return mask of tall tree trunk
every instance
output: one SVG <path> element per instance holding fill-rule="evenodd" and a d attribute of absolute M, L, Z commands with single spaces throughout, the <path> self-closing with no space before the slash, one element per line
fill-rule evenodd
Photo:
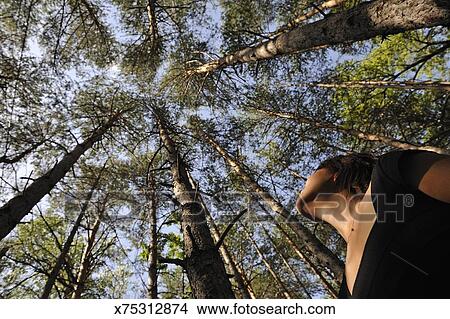
<path fill-rule="evenodd" d="M 222 242 L 219 248 L 222 257 L 228 267 L 234 278 L 238 286 L 239 290 L 241 294 L 243 299 L 257 299 L 253 292 L 248 283 L 245 282 L 243 274 L 237 267 L 231 254 L 225 242 Z M 216 224 L 202 198 L 200 198 L 204 210 L 206 215 L 206 219 L 211 228 L 211 233 L 214 238 L 216 245 L 219 240 L 221 236 L 219 229 Z M 192 186 L 195 190 L 198 190 L 198 187 L 190 174 L 188 173 L 189 178 Z"/>
<path fill-rule="evenodd" d="M 253 299 L 257 299 L 257 296 L 252 286 L 251 280 L 248 278 L 245 272 L 245 269 L 242 267 L 237 263 L 235 263 L 237 270 L 241 275 L 244 282 L 245 286 L 249 292 L 251 298 Z"/>
<path fill-rule="evenodd" d="M 157 39 L 159 37 L 156 17 L 156 13 L 155 0 L 148 0 L 147 7 L 146 6 L 149 23 L 149 27 L 150 25 L 149 32 L 154 46 L 154 43 Z"/>
<path fill-rule="evenodd" d="M 49 193 L 58 182 L 63 179 L 65 175 L 85 152 L 91 148 L 94 144 L 101 139 L 105 132 L 109 130 L 124 112 L 119 112 L 112 117 L 107 123 L 94 131 L 92 135 L 80 144 L 79 144 L 69 153 L 64 156 L 61 161 L 50 170 L 42 176 L 36 179 L 20 194 L 8 201 L 5 205 L 0 208 L 0 241 L 8 235 L 17 225 L 45 195 Z"/>
<path fill-rule="evenodd" d="M 315 264 L 311 259 L 311 258 L 304 254 L 299 246 L 289 234 L 288 234 L 277 221 L 276 225 L 277 229 L 279 229 L 288 243 L 301 260 L 304 260 L 305 262 L 312 270 L 318 277 L 331 296 L 336 297 L 338 294 L 336 290 L 329 281 L 322 273 L 320 269 Z"/>
<path fill-rule="evenodd" d="M 423 150 L 432 151 L 441 154 L 450 154 L 450 151 L 442 148 L 431 146 L 420 146 L 405 142 L 389 137 L 381 135 L 368 133 L 355 129 L 349 128 L 329 122 L 314 119 L 304 116 L 288 112 L 283 112 L 268 110 L 266 109 L 254 108 L 254 110 L 269 116 L 291 120 L 300 123 L 308 124 L 318 128 L 329 129 L 353 136 L 362 140 L 372 142 L 380 142 L 392 147 L 405 150 Z"/>
<path fill-rule="evenodd" d="M 171 167 L 173 182 L 174 194 L 181 206 L 181 226 L 183 233 L 185 258 L 184 263 L 188 278 L 195 298 L 235 298 L 233 291 L 222 260 L 218 251 L 216 248 L 206 221 L 205 213 L 202 207 L 200 199 L 200 194 L 193 189 L 189 180 L 186 164 L 180 155 L 174 142 L 170 137 L 165 123 L 158 110 L 154 109 L 154 113 L 159 129 L 160 137 L 167 151 Z"/>
<path fill-rule="evenodd" d="M 330 294 L 330 295 L 337 298 L 338 293 L 331 283 L 329 279 L 328 279 L 323 275 L 321 270 L 308 255 L 304 253 L 300 247 L 294 239 L 273 216 L 268 213 L 265 207 L 261 204 L 258 205 L 266 212 L 266 217 L 270 219 L 275 226 L 280 232 L 284 238 L 297 255 L 312 271 L 316 275 L 320 281 Z"/>
<path fill-rule="evenodd" d="M 319 82 L 300 82 L 296 85 L 300 86 L 311 87 L 334 88 L 355 88 L 372 89 L 376 88 L 385 89 L 389 88 L 400 89 L 423 90 L 435 90 L 450 91 L 450 82 L 440 81 L 383 81 L 352 81 L 331 83 Z"/>
<path fill-rule="evenodd" d="M 67 275 L 69 284 L 68 283 L 64 291 L 64 296 L 70 296 L 71 293 L 76 282 L 76 277 L 73 273 L 74 267 L 73 269 L 73 264 L 71 260 L 70 255 L 66 255 L 65 262 L 63 263 L 64 269 Z M 47 228 L 51 234 L 60 253 L 63 251 L 63 244 L 61 244 L 57 236 L 52 227 L 47 221 L 43 214 L 40 214 L 42 219 L 44 222 Z"/>
<path fill-rule="evenodd" d="M 92 228 L 91 232 L 88 236 L 87 243 L 83 252 L 80 268 L 78 273 L 76 282 L 75 289 L 72 295 L 72 299 L 80 299 L 81 295 L 85 289 L 85 286 L 91 266 L 92 253 L 95 243 L 97 234 L 100 227 L 101 221 L 103 216 L 106 209 L 106 199 L 99 211 L 94 224 Z"/>
<path fill-rule="evenodd" d="M 274 270 L 270 263 L 265 257 L 263 253 L 256 242 L 249 233 L 244 225 L 242 223 L 242 227 L 243 231 L 249 240 L 266 267 L 270 274 L 274 279 L 278 286 L 281 288 L 282 292 L 286 299 L 293 299 L 293 297 L 286 286 L 278 275 Z"/>
<path fill-rule="evenodd" d="M 244 299 L 257 299 L 249 283 L 246 282 L 242 273 L 237 266 L 235 262 L 233 257 L 230 252 L 227 245 L 224 243 L 222 243 L 219 249 L 222 256 L 230 271 L 233 275 L 233 277 L 238 285 L 239 291 Z M 207 214 L 207 219 L 211 227 L 212 234 L 216 242 L 220 239 L 220 235 L 217 226 L 214 222 L 210 214 Z"/>
<path fill-rule="evenodd" d="M 66 258 L 69 252 L 76 234 L 86 213 L 88 208 L 94 192 L 97 187 L 100 176 L 99 175 L 96 181 L 92 186 L 87 196 L 84 201 L 79 214 L 76 219 L 67 238 L 55 263 L 48 277 L 41 296 L 41 299 L 45 299 L 49 298 L 50 294 L 60 272 L 66 260 Z"/>
<path fill-rule="evenodd" d="M 328 16 L 327 18 L 313 23 L 301 26 L 279 35 L 258 45 L 240 50 L 213 61 L 204 64 L 188 71 L 188 75 L 211 72 L 220 68 L 237 64 L 270 59 L 282 55 L 300 52 L 328 46 L 365 40 L 381 35 L 386 36 L 412 30 L 442 25 L 448 25 L 450 17 L 450 5 L 448 0 L 376 0 L 369 2 L 365 2 L 349 10 Z"/>
<path fill-rule="evenodd" d="M 324 10 L 330 9 L 338 7 L 343 4 L 347 0 L 328 0 L 310 10 L 304 14 L 296 17 L 288 22 L 288 23 L 269 35 L 271 38 L 288 31 L 299 25 L 301 23 L 311 18 L 320 13 Z"/>
<path fill-rule="evenodd" d="M 288 225 L 300 238 L 304 243 L 306 249 L 310 251 L 321 264 L 329 268 L 334 274 L 335 278 L 339 281 L 343 273 L 344 265 L 342 261 L 307 229 L 299 220 L 298 217 L 290 213 L 248 174 L 241 164 L 234 158 L 208 134 L 196 126 L 194 129 L 217 153 L 223 157 L 230 167 L 237 175 L 241 177 L 250 190 L 256 194 L 275 212 L 281 216 Z"/>
<path fill-rule="evenodd" d="M 157 272 L 157 261 L 158 257 L 157 253 L 157 204 L 156 187 L 154 179 L 152 173 L 148 173 L 148 189 L 149 193 L 147 197 L 150 203 L 149 210 L 150 243 L 149 246 L 148 269 L 149 276 L 148 281 L 148 293 L 149 298 L 154 299 L 158 299 Z"/>
<path fill-rule="evenodd" d="M 305 293 L 308 297 L 308 298 L 312 298 L 312 297 L 300 278 L 299 277 L 297 273 L 289 263 L 289 262 L 285 255 L 277 246 L 277 245 L 272 237 L 269 233 L 265 228 L 266 227 L 262 226 L 262 229 L 264 233 L 267 237 L 274 248 L 276 254 L 282 258 L 284 264 L 288 269 L 293 277 L 295 278 L 297 282 L 302 288 Z"/>

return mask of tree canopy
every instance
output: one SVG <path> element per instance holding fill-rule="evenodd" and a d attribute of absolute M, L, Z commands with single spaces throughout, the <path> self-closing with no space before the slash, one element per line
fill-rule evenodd
<path fill-rule="evenodd" d="M 393 149 L 425 149 L 450 154 L 450 108 L 449 34 L 450 8 L 430 0 L 384 1 L 245 0 L 241 1 L 217 0 L 2 0 L 0 7 L 0 298 L 293 298 L 336 297 L 342 275 L 346 244 L 336 231 L 324 223 L 316 224 L 295 213 L 294 204 L 307 176 L 327 157 L 352 152 L 366 152 L 376 156 Z"/>

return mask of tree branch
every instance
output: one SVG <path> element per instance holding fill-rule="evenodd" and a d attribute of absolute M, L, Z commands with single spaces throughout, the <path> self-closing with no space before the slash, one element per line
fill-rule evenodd
<path fill-rule="evenodd" d="M 248 210 L 249 209 L 244 209 L 236 215 L 231 222 L 226 228 L 220 237 L 217 243 L 216 244 L 216 249 L 219 249 L 223 242 L 225 238 L 233 226 L 233 225 L 237 223 L 237 222 Z"/>
<path fill-rule="evenodd" d="M 172 264 L 180 266 L 184 268 L 185 268 L 185 264 L 186 264 L 184 260 L 175 258 L 171 258 L 159 257 L 158 260 L 159 264 L 160 263 Z"/>

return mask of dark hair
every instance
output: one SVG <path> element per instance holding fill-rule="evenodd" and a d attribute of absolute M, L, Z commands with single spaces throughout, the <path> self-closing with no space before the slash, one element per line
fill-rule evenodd
<path fill-rule="evenodd" d="M 372 171 L 376 161 L 375 157 L 366 153 L 353 153 L 346 155 L 341 155 L 325 160 L 319 165 L 317 169 L 326 168 L 333 173 L 337 173 L 335 184 L 337 185 L 338 191 L 347 190 L 351 195 L 356 193 L 355 187 L 359 187 L 363 193 L 366 192 L 370 182 Z"/>

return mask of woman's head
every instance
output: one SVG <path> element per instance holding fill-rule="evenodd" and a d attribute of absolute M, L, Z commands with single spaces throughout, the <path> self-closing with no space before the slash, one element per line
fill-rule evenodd
<path fill-rule="evenodd" d="M 334 194 L 338 193 L 347 197 L 357 194 L 366 192 L 371 179 L 372 172 L 376 159 L 369 154 L 361 153 L 353 153 L 346 155 L 340 155 L 326 160 L 321 163 L 314 172 L 307 180 L 304 188 L 300 194 L 296 206 L 297 210 L 309 218 L 316 218 L 311 209 L 318 194 Z M 324 202 L 323 196 L 321 202 Z"/>
<path fill-rule="evenodd" d="M 354 153 L 347 155 L 340 155 L 326 160 L 321 163 L 316 170 L 316 171 L 323 168 L 327 169 L 329 172 L 335 176 L 334 183 L 338 192 L 344 191 L 350 194 L 364 193 L 367 189 L 371 179 L 372 170 L 375 163 L 375 159 L 372 155 L 364 153 Z"/>

